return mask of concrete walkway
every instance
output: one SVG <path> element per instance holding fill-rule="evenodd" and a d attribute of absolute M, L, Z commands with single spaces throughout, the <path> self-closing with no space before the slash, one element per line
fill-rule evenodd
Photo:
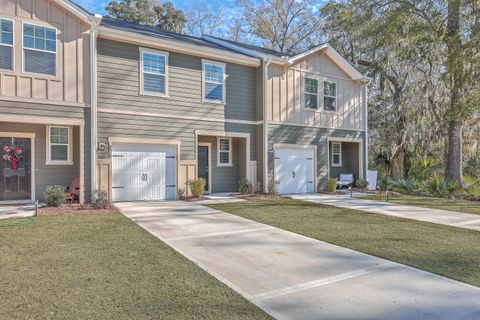
<path fill-rule="evenodd" d="M 425 208 L 392 203 L 382 202 L 355 198 L 351 198 L 347 195 L 307 194 L 302 195 L 291 195 L 290 198 L 301 200 L 344 208 L 353 209 L 367 212 L 380 214 L 428 222 L 450 226 L 480 231 L 480 215 L 471 214 L 435 209 Z"/>
<path fill-rule="evenodd" d="M 221 281 L 235 290 L 277 319 L 313 320 L 328 319 L 480 319 L 480 288 L 475 287 L 416 269 L 333 245 L 215 210 L 196 204 L 181 202 L 148 202 L 144 203 L 122 203 L 117 205 L 126 216 L 194 262 Z"/>

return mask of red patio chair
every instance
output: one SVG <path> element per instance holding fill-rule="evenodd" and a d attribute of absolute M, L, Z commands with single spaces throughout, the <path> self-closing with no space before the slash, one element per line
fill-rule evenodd
<path fill-rule="evenodd" d="M 79 177 L 75 177 L 72 181 L 70 185 L 67 189 L 65 196 L 65 199 L 71 203 L 79 199 Z"/>

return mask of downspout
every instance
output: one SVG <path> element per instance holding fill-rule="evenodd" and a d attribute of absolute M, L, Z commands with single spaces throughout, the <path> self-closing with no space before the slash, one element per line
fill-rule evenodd
<path fill-rule="evenodd" d="M 91 163 L 90 167 L 91 173 L 91 191 L 98 189 L 97 182 L 97 110 L 97 47 L 98 25 L 101 18 L 97 16 L 92 17 L 92 22 L 90 42 L 90 62 L 91 84 L 91 106 L 90 110 L 91 114 L 91 121 L 90 125 L 91 133 L 90 149 L 91 155 Z"/>
<path fill-rule="evenodd" d="M 370 80 L 365 84 L 364 91 L 364 96 L 365 116 L 365 174 L 366 174 L 365 178 L 369 177 L 368 176 L 368 172 L 369 166 L 368 168 L 369 154 L 369 150 L 368 129 L 368 85 L 370 84 Z"/>
<path fill-rule="evenodd" d="M 263 187 L 264 193 L 268 193 L 268 160 L 269 162 L 268 155 L 268 96 L 267 89 L 268 73 L 268 69 L 272 59 L 270 58 L 262 58 L 263 74 L 262 88 L 263 94 L 263 157 L 264 161 L 263 172 Z"/>

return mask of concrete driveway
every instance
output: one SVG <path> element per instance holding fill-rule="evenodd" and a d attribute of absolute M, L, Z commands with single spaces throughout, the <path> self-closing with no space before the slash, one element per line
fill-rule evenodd
<path fill-rule="evenodd" d="M 340 247 L 218 211 L 200 205 L 181 202 L 117 203 L 123 213 L 146 230 L 166 243 L 277 319 L 466 319 L 480 319 L 480 288 L 468 285 L 426 272 Z"/>

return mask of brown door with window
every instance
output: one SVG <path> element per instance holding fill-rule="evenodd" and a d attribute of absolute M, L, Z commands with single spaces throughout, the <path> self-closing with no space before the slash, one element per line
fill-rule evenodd
<path fill-rule="evenodd" d="M 29 138 L 0 137 L 1 158 L 0 161 L 0 201 L 11 200 L 27 200 L 31 198 L 31 157 L 31 147 Z"/>

